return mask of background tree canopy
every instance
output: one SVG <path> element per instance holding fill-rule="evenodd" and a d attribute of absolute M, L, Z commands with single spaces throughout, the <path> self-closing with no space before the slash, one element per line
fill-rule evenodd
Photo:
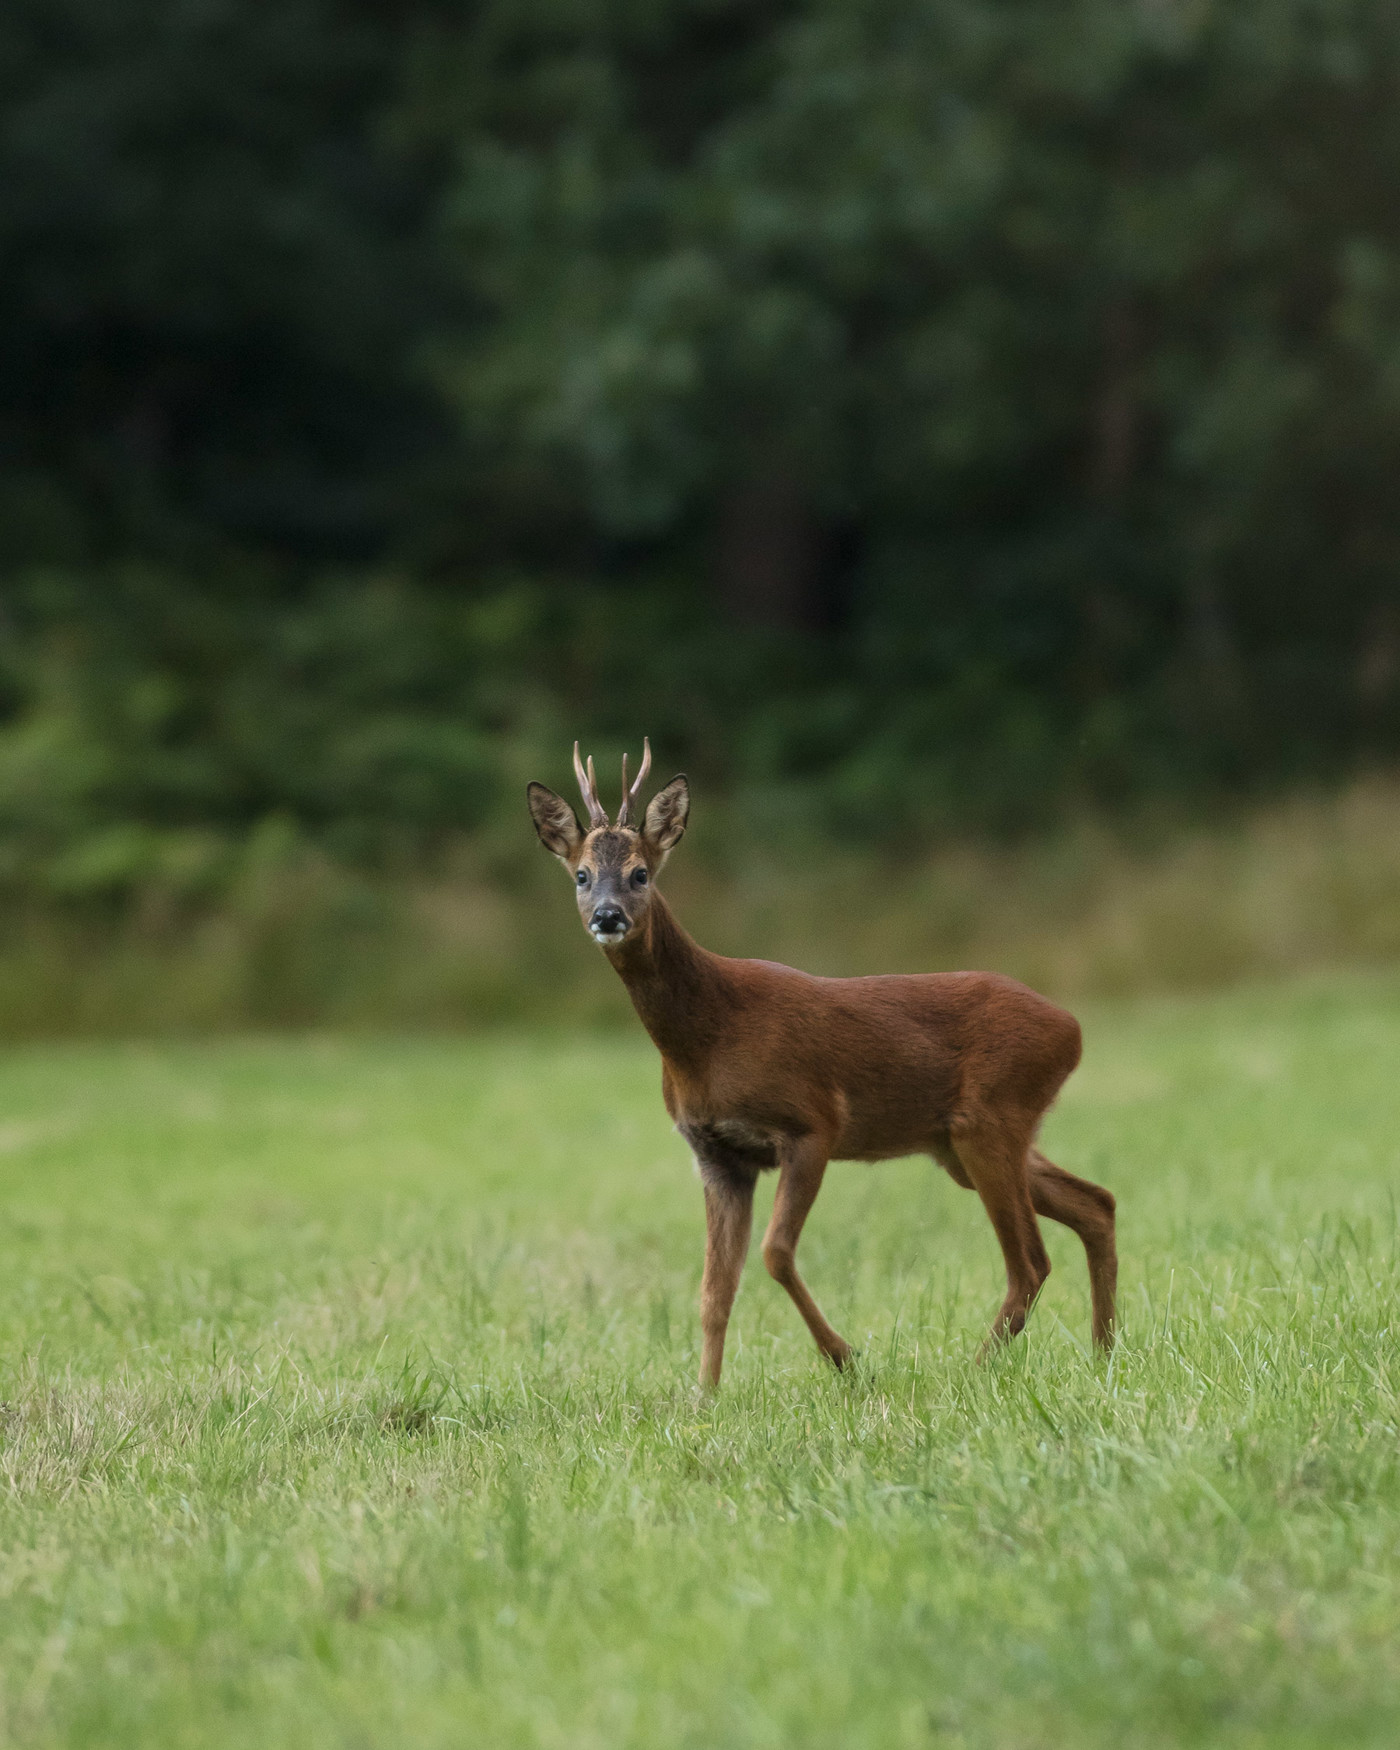
<path fill-rule="evenodd" d="M 827 829 L 912 838 L 948 823 L 1016 830 L 1083 800 L 1102 806 L 1298 781 L 1395 755 L 1400 718 L 1400 18 L 1375 0 L 1070 0 L 486 0 L 472 7 L 317 0 L 15 0 L 0 21 L 0 458 L 4 650 L 0 689 L 0 841 L 10 881 L 75 893 L 118 887 L 281 815 L 348 860 L 416 859 L 515 805 L 518 780 L 575 734 L 655 743 L 717 788 L 802 805 Z"/>

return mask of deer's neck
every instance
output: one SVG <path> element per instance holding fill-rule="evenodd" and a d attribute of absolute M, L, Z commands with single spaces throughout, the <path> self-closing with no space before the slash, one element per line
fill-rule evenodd
<path fill-rule="evenodd" d="M 608 957 L 620 975 L 641 1020 L 663 1057 L 681 1067 L 698 1069 L 719 1037 L 734 1000 L 719 957 L 700 947 L 682 927 L 659 893 L 652 897 L 645 930 L 616 949 L 608 950 Z"/>

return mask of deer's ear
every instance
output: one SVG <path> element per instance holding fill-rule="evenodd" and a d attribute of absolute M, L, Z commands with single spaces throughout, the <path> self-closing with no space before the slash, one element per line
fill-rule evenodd
<path fill-rule="evenodd" d="M 527 787 L 528 804 L 537 833 L 544 847 L 564 862 L 570 862 L 582 845 L 584 833 L 572 808 L 564 799 L 540 783 L 532 782 Z"/>
<path fill-rule="evenodd" d="M 645 812 L 643 834 L 650 848 L 663 858 L 678 843 L 686 828 L 690 804 L 688 783 L 684 774 L 674 778 L 652 798 Z"/>

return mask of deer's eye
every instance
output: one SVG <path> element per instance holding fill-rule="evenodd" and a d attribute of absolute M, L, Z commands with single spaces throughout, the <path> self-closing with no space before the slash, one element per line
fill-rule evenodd
<path fill-rule="evenodd" d="M 586 887 L 590 879 L 589 873 L 585 870 L 581 869 L 576 873 L 576 885 L 580 888 Z"/>
<path fill-rule="evenodd" d="M 638 867 L 633 873 L 631 879 L 634 886 L 639 888 L 645 886 L 648 881 L 648 874 L 645 868 Z"/>

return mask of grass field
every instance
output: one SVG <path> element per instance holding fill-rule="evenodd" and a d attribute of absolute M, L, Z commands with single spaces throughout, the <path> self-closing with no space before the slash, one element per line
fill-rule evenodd
<path fill-rule="evenodd" d="M 1054 1272 L 1025 1339 L 980 1369 L 971 1358 L 1002 1293 L 997 1250 L 976 1201 L 925 1161 L 834 1168 L 803 1243 L 808 1280 L 863 1360 L 848 1378 L 823 1370 L 792 1307 L 753 1261 L 738 1304 L 723 1394 L 695 1400 L 701 1200 L 682 1146 L 665 1125 L 652 1050 L 639 1038 L 256 1042 L 13 1048 L 0 1059 L 0 1480 L 1 1742 L 95 1746 L 825 1746 L 1391 1746 L 1400 1740 L 1400 1381 L 1396 1185 L 1400 1178 L 1400 980 L 1356 977 L 1088 1012 L 1086 1061 L 1047 1127 L 1047 1152 L 1119 1195 L 1123 1339 L 1109 1367 L 1088 1355 L 1086 1273 L 1073 1236 L 1051 1230 Z"/>

